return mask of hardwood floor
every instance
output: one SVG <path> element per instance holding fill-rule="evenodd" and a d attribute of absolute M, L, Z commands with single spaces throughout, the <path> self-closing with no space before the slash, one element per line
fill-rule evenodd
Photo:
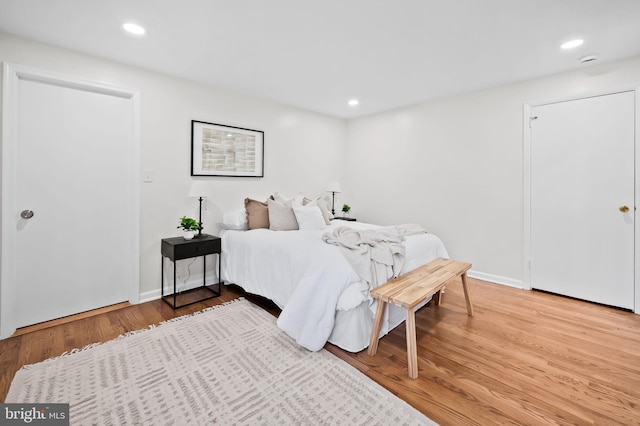
<path fill-rule="evenodd" d="M 404 324 L 381 339 L 376 356 L 368 356 L 366 350 L 356 354 L 349 353 L 331 345 L 326 348 L 442 425 L 549 424 L 584 425 L 640 424 L 640 316 L 628 312 L 540 292 L 520 290 L 469 279 L 470 292 L 474 305 L 475 317 L 468 317 L 461 285 L 448 287 L 440 307 L 430 304 L 416 314 L 419 379 L 408 379 Z M 14 374 L 22 365 L 33 363 L 94 342 L 110 340 L 125 332 L 138 329 L 244 295 L 240 288 L 226 286 L 221 297 L 174 311 L 160 300 L 132 306 L 17 336 L 0 341 L 0 400 L 4 400 Z M 244 296 L 277 315 L 278 311 L 269 301 L 249 295 Z"/>

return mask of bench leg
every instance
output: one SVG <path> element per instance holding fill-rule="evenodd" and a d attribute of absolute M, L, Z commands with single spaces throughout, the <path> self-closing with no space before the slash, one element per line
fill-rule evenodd
<path fill-rule="evenodd" d="M 415 312 L 409 307 L 406 312 L 406 332 L 407 346 L 408 368 L 408 374 L 411 379 L 417 379 L 418 375 L 417 358 L 416 328 L 415 325 Z"/>
<path fill-rule="evenodd" d="M 378 304 L 374 321 L 372 329 L 368 351 L 368 355 L 375 355 L 377 351 L 378 343 L 386 304 L 383 300 L 378 300 Z"/>
<path fill-rule="evenodd" d="M 442 301 L 442 295 L 441 291 L 442 290 L 438 291 L 433 295 L 435 306 L 440 306 Z"/>
<path fill-rule="evenodd" d="M 471 302 L 470 295 L 467 282 L 467 276 L 466 272 L 461 275 L 462 282 L 465 298 L 468 314 L 469 316 L 473 316 L 473 307 Z"/>

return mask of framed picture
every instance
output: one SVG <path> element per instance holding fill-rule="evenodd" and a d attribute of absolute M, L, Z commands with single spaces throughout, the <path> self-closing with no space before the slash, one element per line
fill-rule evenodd
<path fill-rule="evenodd" d="M 263 177 L 264 157 L 264 132 L 260 131 L 192 120 L 191 167 L 191 176 L 225 176 L 248 177 Z"/>

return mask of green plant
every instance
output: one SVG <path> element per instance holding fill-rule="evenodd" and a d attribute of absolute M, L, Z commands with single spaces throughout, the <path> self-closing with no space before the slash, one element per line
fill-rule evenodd
<path fill-rule="evenodd" d="M 182 228 L 185 231 L 198 231 L 200 228 L 197 221 L 194 219 L 183 216 L 184 217 L 180 218 L 180 223 L 177 227 L 178 229 Z"/>
<path fill-rule="evenodd" d="M 349 212 L 351 208 L 348 204 L 344 204 L 342 208 L 342 212 L 347 213 Z"/>

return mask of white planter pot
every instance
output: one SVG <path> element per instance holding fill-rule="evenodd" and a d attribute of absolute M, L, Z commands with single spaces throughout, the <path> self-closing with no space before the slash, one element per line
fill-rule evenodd
<path fill-rule="evenodd" d="M 185 240 L 189 240 L 193 239 L 195 235 L 195 231 L 184 231 L 184 238 Z"/>

